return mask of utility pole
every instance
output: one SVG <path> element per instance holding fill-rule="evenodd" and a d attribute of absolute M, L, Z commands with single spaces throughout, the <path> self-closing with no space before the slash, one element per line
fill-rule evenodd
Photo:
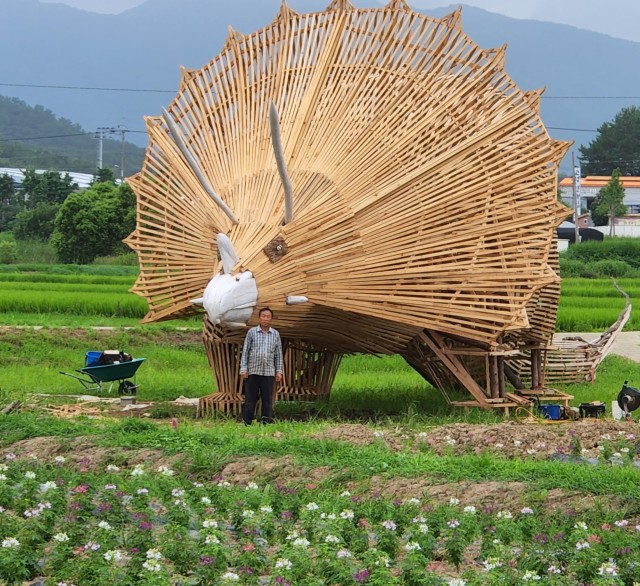
<path fill-rule="evenodd" d="M 125 156 L 125 134 L 127 130 L 123 125 L 119 125 L 119 129 L 121 137 L 121 141 L 120 164 L 120 178 L 121 184 L 124 180 L 124 174 Z"/>
<path fill-rule="evenodd" d="M 576 245 L 580 242 L 579 237 L 579 229 L 578 220 L 580 212 L 581 202 L 581 170 L 579 166 L 576 167 L 575 152 L 572 152 L 573 180 L 573 199 L 574 219 L 575 233 L 574 237 Z"/>

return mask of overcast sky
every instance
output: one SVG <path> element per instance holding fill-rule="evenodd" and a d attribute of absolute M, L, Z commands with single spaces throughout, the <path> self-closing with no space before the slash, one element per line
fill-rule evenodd
<path fill-rule="evenodd" d="M 516 18 L 539 20 L 571 25 L 625 39 L 640 42 L 640 1 L 636 0 L 484 0 L 465 0 L 463 4 L 472 5 L 493 12 Z M 61 2 L 68 5 L 91 11 L 107 13 L 118 13 L 141 4 L 147 0 L 40 0 L 44 2 Z M 413 7 L 429 9 L 456 4 L 455 0 L 408 0 Z M 274 12 L 279 7 L 281 0 L 262 0 L 274 4 Z M 289 4 L 295 9 L 296 0 L 289 0 Z M 370 5 L 375 6 L 377 1 L 371 0 Z M 177 6 L 182 0 L 175 0 Z M 239 4 L 244 0 L 234 0 Z M 211 0 L 216 3 L 221 0 Z M 327 6 L 331 0 L 326 0 Z"/>

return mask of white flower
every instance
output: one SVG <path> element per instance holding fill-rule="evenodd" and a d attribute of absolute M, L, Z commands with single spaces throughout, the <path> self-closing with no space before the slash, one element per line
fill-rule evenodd
<path fill-rule="evenodd" d="M 515 440 L 514 439 L 513 444 L 516 447 L 520 447 L 522 445 L 522 441 L 518 440 Z"/>
<path fill-rule="evenodd" d="M 101 546 L 97 543 L 92 541 L 88 541 L 84 546 L 85 550 L 97 551 L 99 550 Z"/>
<path fill-rule="evenodd" d="M 2 540 L 2 548 L 13 549 L 17 549 L 20 547 L 20 543 L 17 539 L 12 537 L 8 537 L 8 538 Z"/>
<path fill-rule="evenodd" d="M 146 488 L 140 488 L 135 492 L 139 495 L 147 495 L 149 492 L 150 491 Z"/>
<path fill-rule="evenodd" d="M 7 480 L 7 476 L 5 474 L 1 474 L 0 472 L 0 481 L 4 481 Z"/>
<path fill-rule="evenodd" d="M 422 432 L 418 433 L 417 437 L 421 438 L 425 438 L 429 436 L 428 435 L 427 432 Z"/>
<path fill-rule="evenodd" d="M 306 548 L 310 545 L 310 543 L 306 538 L 302 537 L 298 537 L 293 541 L 293 545 L 297 547 Z"/>
<path fill-rule="evenodd" d="M 250 518 L 254 517 L 255 513 L 253 510 L 243 510 L 242 515 L 243 518 Z"/>
<path fill-rule="evenodd" d="M 623 519 L 624 520 L 619 520 L 615 521 L 615 525 L 618 527 L 626 527 L 629 523 L 628 521 Z"/>
<path fill-rule="evenodd" d="M 147 550 L 146 555 L 147 559 L 151 560 L 155 560 L 159 561 L 159 560 L 163 559 L 161 552 L 157 549 L 154 548 L 152 549 Z"/>
<path fill-rule="evenodd" d="M 11 460 L 15 460 L 17 457 L 16 455 L 10 452 L 10 453 L 5 454 L 5 459 L 11 461 Z"/>
<path fill-rule="evenodd" d="M 220 541 L 218 537 L 214 535 L 207 535 L 205 538 L 205 544 L 208 545 L 215 545 L 220 544 Z"/>
<path fill-rule="evenodd" d="M 552 565 L 548 567 L 547 572 L 549 574 L 560 574 L 562 573 L 562 569 L 560 567 L 553 565 Z"/>
<path fill-rule="evenodd" d="M 576 548 L 579 552 L 581 550 L 590 548 L 590 544 L 586 541 L 578 541 L 576 544 Z"/>
<path fill-rule="evenodd" d="M 508 519 L 512 519 L 513 516 L 511 512 L 509 511 L 501 511 L 497 513 L 497 517 L 500 518 Z"/>
<path fill-rule="evenodd" d="M 374 437 L 384 437 L 384 432 L 382 431 L 374 431 L 373 434 Z"/>
<path fill-rule="evenodd" d="M 54 459 L 55 462 L 61 464 L 65 462 L 66 460 L 64 456 L 59 455 L 58 457 L 57 455 Z"/>
<path fill-rule="evenodd" d="M 257 490 L 259 487 L 257 483 L 253 482 L 249 482 L 246 487 L 246 490 Z"/>
<path fill-rule="evenodd" d="M 446 436 L 445 441 L 446 439 L 446 444 L 452 446 L 456 444 L 457 442 L 455 439 L 450 436 Z"/>
<path fill-rule="evenodd" d="M 261 512 L 269 514 L 273 512 L 273 510 L 271 506 L 264 505 L 266 506 L 261 506 L 260 509 Z"/>
<path fill-rule="evenodd" d="M 222 575 L 221 579 L 224 581 L 235 582 L 236 582 L 240 580 L 240 576 L 238 574 L 229 571 Z"/>
<path fill-rule="evenodd" d="M 452 519 L 452 520 L 447 521 L 447 525 L 451 528 L 454 529 L 460 526 L 460 521 L 456 519 Z"/>
<path fill-rule="evenodd" d="M 626 447 L 624 447 L 620 449 L 621 454 L 622 453 L 627 454 L 630 452 L 630 449 Z"/>
<path fill-rule="evenodd" d="M 120 470 L 120 468 L 116 465 L 110 464 L 106 466 L 106 471 L 109 472 L 119 472 Z"/>
<path fill-rule="evenodd" d="M 57 583 L 57 586 L 75 586 L 75 584 L 70 582 L 61 581 Z"/>
<path fill-rule="evenodd" d="M 428 533 L 429 529 L 427 524 L 421 523 L 418 527 L 419 532 L 423 534 Z"/>
<path fill-rule="evenodd" d="M 397 527 L 396 523 L 392 520 L 386 520 L 381 523 L 382 527 L 386 529 L 392 531 L 396 531 Z"/>
<path fill-rule="evenodd" d="M 200 482 L 194 481 L 193 484 L 194 487 L 197 488 L 203 488 L 204 486 L 204 484 Z"/>
<path fill-rule="evenodd" d="M 106 561 L 113 561 L 117 562 L 122 560 L 124 556 L 123 555 L 121 551 L 117 550 L 111 550 L 106 552 L 103 556 Z"/>
<path fill-rule="evenodd" d="M 106 521 L 101 521 L 98 523 L 98 527 L 104 530 L 108 530 L 107 531 L 112 529 L 111 525 Z"/>
<path fill-rule="evenodd" d="M 207 497 L 202 497 L 201 499 L 201 503 L 205 505 L 211 505 L 211 499 Z"/>
<path fill-rule="evenodd" d="M 53 540 L 58 542 L 61 543 L 69 541 L 69 536 L 65 533 L 58 533 L 53 536 Z"/>
<path fill-rule="evenodd" d="M 163 569 L 162 568 L 161 564 L 157 561 L 153 559 L 147 559 L 142 565 L 144 569 L 150 572 L 159 572 Z"/>
<path fill-rule="evenodd" d="M 339 543 L 340 541 L 340 539 L 336 536 L 330 534 L 325 537 L 325 542 L 328 543 Z"/>
<path fill-rule="evenodd" d="M 160 466 L 156 469 L 161 475 L 168 476 L 174 476 L 175 472 L 166 466 Z"/>
<path fill-rule="evenodd" d="M 26 479 L 35 479 L 36 477 L 36 476 L 35 472 L 31 471 L 26 471 L 24 475 Z"/>
<path fill-rule="evenodd" d="M 536 454 L 536 450 L 534 449 L 527 449 L 526 452 L 528 455 L 532 455 Z"/>
<path fill-rule="evenodd" d="M 616 564 L 613 560 L 609 560 L 609 562 L 606 562 L 601 565 L 597 573 L 602 576 L 618 576 L 618 568 Z"/>
<path fill-rule="evenodd" d="M 529 571 L 526 571 L 522 578 L 524 582 L 525 581 L 537 581 L 542 580 L 540 576 L 534 572 L 527 570 Z"/>
<path fill-rule="evenodd" d="M 289 570 L 291 569 L 293 565 L 291 561 L 285 558 L 278 558 L 275 563 L 275 568 L 278 569 L 284 569 Z"/>
<path fill-rule="evenodd" d="M 308 511 L 314 511 L 319 509 L 319 505 L 318 504 L 314 502 L 309 502 L 304 508 Z"/>
<path fill-rule="evenodd" d="M 107 484 L 103 487 L 105 491 L 116 490 L 117 488 L 118 487 L 114 484 Z"/>
<path fill-rule="evenodd" d="M 185 495 L 185 490 L 183 489 L 179 489 L 175 488 L 177 489 L 173 489 L 171 493 L 173 497 L 175 497 L 179 499 L 182 499 Z"/>
<path fill-rule="evenodd" d="M 408 551 L 419 551 L 421 550 L 421 546 L 416 542 L 410 541 L 406 543 L 405 548 Z"/>
<path fill-rule="evenodd" d="M 520 511 L 522 515 L 530 515 L 534 514 L 534 510 L 529 507 L 525 507 Z"/>
<path fill-rule="evenodd" d="M 482 562 L 484 569 L 488 572 L 503 565 L 501 561 L 497 558 L 495 557 L 491 557 Z"/>
<path fill-rule="evenodd" d="M 328 513 L 330 514 L 325 513 L 321 513 L 320 518 L 324 520 L 325 519 L 334 520 L 336 519 L 336 515 L 333 513 Z"/>
<path fill-rule="evenodd" d="M 346 549 L 342 549 L 337 552 L 337 558 L 341 559 L 346 558 L 351 558 L 352 556 L 351 552 Z"/>
<path fill-rule="evenodd" d="M 132 471 L 131 470 L 131 475 L 134 476 L 141 476 L 145 474 L 145 472 L 142 466 L 143 465 L 136 465 Z"/>
<path fill-rule="evenodd" d="M 231 483 L 225 480 L 226 481 L 221 481 L 217 483 L 217 485 L 218 487 L 229 488 L 231 487 Z"/>
<path fill-rule="evenodd" d="M 342 497 L 350 497 L 351 495 L 352 494 L 348 491 L 344 491 L 339 495 Z"/>
<path fill-rule="evenodd" d="M 350 520 L 354 518 L 354 512 L 351 510 L 346 509 L 341 512 L 340 515 L 341 518 L 346 520 Z"/>
<path fill-rule="evenodd" d="M 582 522 L 577 522 L 574 526 L 574 528 L 579 529 L 586 530 L 584 531 L 588 530 L 588 527 L 586 523 L 581 521 Z"/>
<path fill-rule="evenodd" d="M 448 581 L 448 585 L 451 586 L 466 586 L 466 581 L 460 578 L 453 578 Z"/>
<path fill-rule="evenodd" d="M 406 500 L 406 504 L 414 504 L 418 505 L 420 504 L 420 500 L 417 498 L 413 497 Z"/>
<path fill-rule="evenodd" d="M 476 507 L 472 505 L 468 505 L 470 506 L 465 506 L 463 510 L 464 513 L 475 514 L 476 514 Z"/>
<path fill-rule="evenodd" d="M 448 504 L 451 506 L 456 506 L 460 503 L 459 499 L 455 498 L 456 497 L 451 497 Z"/>
<path fill-rule="evenodd" d="M 212 519 L 205 519 L 201 525 L 205 528 L 216 528 L 218 527 L 218 523 L 216 520 Z"/>

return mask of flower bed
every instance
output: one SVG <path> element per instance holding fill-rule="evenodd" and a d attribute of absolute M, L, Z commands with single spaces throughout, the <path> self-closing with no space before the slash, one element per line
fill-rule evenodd
<path fill-rule="evenodd" d="M 340 488 L 328 489 L 309 484 L 287 485 L 246 483 L 235 485 L 220 477 L 196 482 L 166 466 L 122 466 L 76 461 L 59 456 L 45 460 L 17 456 L 9 452 L 0 465 L 0 580 L 7 584 L 20 584 L 25 580 L 43 577 L 45 586 L 249 584 L 271 585 L 428 584 L 470 585 L 539 583 L 559 585 L 592 584 L 633 584 L 640 571 L 640 526 L 601 509 L 550 514 L 539 502 L 513 510 L 461 504 L 455 497 L 445 504 L 436 504 L 419 497 L 394 500 L 375 493 L 353 494 Z"/>

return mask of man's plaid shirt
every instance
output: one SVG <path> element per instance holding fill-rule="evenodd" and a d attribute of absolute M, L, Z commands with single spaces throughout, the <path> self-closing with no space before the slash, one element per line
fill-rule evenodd
<path fill-rule="evenodd" d="M 283 373 L 283 356 L 280 336 L 278 331 L 270 327 L 267 333 L 263 332 L 259 326 L 255 326 L 249 330 L 245 339 L 241 357 L 240 372 L 246 372 L 250 375 L 275 376 L 277 372 Z"/>

